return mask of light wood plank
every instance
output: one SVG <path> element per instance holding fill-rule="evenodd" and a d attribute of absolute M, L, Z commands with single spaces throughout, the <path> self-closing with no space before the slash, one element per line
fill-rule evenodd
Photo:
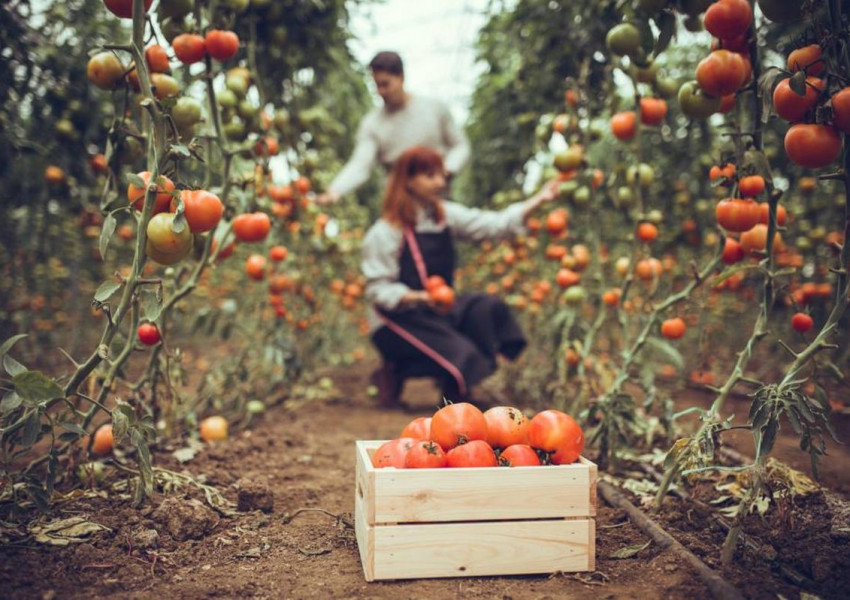
<path fill-rule="evenodd" d="M 453 577 L 587 571 L 593 563 L 592 550 L 588 543 L 593 530 L 593 522 L 589 519 L 560 520 L 404 525 L 370 527 L 374 534 L 374 580 L 440 577 Z"/>
<path fill-rule="evenodd" d="M 374 534 L 374 527 L 369 525 L 367 521 L 367 514 L 364 505 L 364 497 L 355 492 L 355 531 L 357 542 L 365 579 L 369 582 L 374 580 L 375 549 Z"/>

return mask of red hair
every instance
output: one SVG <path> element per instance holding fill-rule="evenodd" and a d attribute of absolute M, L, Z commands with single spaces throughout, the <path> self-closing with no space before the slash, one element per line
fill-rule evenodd
<path fill-rule="evenodd" d="M 444 171 L 442 156 L 435 150 L 422 146 L 416 146 L 407 150 L 397 159 L 392 170 L 384 199 L 383 210 L 383 216 L 388 222 L 405 227 L 414 227 L 416 223 L 416 206 L 422 200 L 411 195 L 407 188 L 410 179 L 422 173 L 431 174 Z M 440 222 L 445 215 L 441 204 L 435 203 L 430 207 L 434 212 L 435 219 Z"/>

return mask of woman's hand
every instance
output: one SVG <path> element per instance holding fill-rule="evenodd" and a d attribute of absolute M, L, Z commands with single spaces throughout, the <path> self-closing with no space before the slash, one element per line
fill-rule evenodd
<path fill-rule="evenodd" d="M 556 199 L 559 194 L 560 180 L 554 178 L 544 184 L 538 192 L 527 200 L 525 211 L 523 215 L 523 220 L 526 221 L 542 204 L 550 202 Z"/>
<path fill-rule="evenodd" d="M 404 307 L 410 307 L 426 305 L 433 305 L 433 299 L 427 291 L 423 290 L 409 290 L 401 299 L 400 304 Z"/>

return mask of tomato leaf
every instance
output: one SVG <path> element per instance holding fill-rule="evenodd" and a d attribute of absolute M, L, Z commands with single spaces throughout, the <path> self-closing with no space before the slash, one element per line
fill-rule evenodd
<path fill-rule="evenodd" d="M 733 267 L 723 272 L 714 279 L 712 285 L 716 287 L 718 286 L 731 277 L 741 272 L 758 268 L 758 265 L 738 265 L 740 266 Z"/>
<path fill-rule="evenodd" d="M 28 370 L 26 367 L 10 356 L 7 355 L 3 357 L 3 366 L 7 374 L 13 377 Z"/>
<path fill-rule="evenodd" d="M 55 398 L 63 397 L 63 391 L 56 382 L 37 371 L 28 371 L 13 375 L 12 380 L 16 391 L 24 401 L 44 402 Z"/>
<path fill-rule="evenodd" d="M 36 442 L 41 431 L 41 411 L 35 410 L 28 415 L 23 427 L 22 434 L 21 443 L 24 448 L 29 448 Z"/>
<path fill-rule="evenodd" d="M 762 431 L 759 441 L 757 452 L 757 459 L 768 456 L 770 453 L 774 445 L 779 427 L 779 423 L 776 419 L 771 419 Z"/>
<path fill-rule="evenodd" d="M 655 18 L 655 22 L 659 30 L 659 36 L 654 48 L 653 53 L 657 56 L 668 47 L 676 30 L 676 18 L 673 12 L 667 11 L 663 11 Z"/>
<path fill-rule="evenodd" d="M 162 304 L 156 293 L 149 290 L 144 290 L 140 296 L 140 304 L 142 316 L 143 319 L 152 322 L 156 321 L 160 315 L 162 308 Z"/>
<path fill-rule="evenodd" d="M 77 434 L 80 436 L 84 436 L 88 433 L 80 426 L 74 423 L 68 422 L 63 422 L 59 424 L 63 428 L 69 431 Z"/>
<path fill-rule="evenodd" d="M 105 254 L 111 239 L 115 231 L 117 224 L 116 218 L 110 213 L 105 217 L 99 241 L 99 249 L 101 257 L 105 258 Z"/>
<path fill-rule="evenodd" d="M 14 391 L 9 391 L 0 402 L 0 413 L 4 414 L 4 415 L 14 410 L 20 406 L 22 402 L 22 400 L 18 394 Z"/>
<path fill-rule="evenodd" d="M 648 540 L 645 544 L 638 544 L 625 547 L 618 550 L 610 554 L 608 558 L 621 559 L 628 559 L 633 557 L 646 548 L 651 544 L 652 540 Z"/>
<path fill-rule="evenodd" d="M 180 144 L 174 144 L 169 147 L 169 151 L 174 154 L 186 158 L 192 157 L 188 147 L 184 145 Z"/>
<path fill-rule="evenodd" d="M 99 303 L 104 303 L 120 288 L 122 284 L 114 281 L 105 281 L 97 289 L 94 296 L 94 300 Z"/>
<path fill-rule="evenodd" d="M 0 347 L 0 357 L 4 356 L 12 347 L 16 342 L 26 337 L 29 334 L 18 334 L 6 340 Z"/>
<path fill-rule="evenodd" d="M 804 97 L 806 94 L 806 74 L 804 70 L 800 70 L 793 75 L 789 80 L 789 86 L 792 91 L 799 96 Z"/>
<path fill-rule="evenodd" d="M 657 357 L 661 357 L 668 362 L 674 365 L 678 371 L 684 370 L 684 360 L 678 349 L 668 342 L 659 338 L 650 337 L 646 341 L 646 345 L 651 354 Z"/>

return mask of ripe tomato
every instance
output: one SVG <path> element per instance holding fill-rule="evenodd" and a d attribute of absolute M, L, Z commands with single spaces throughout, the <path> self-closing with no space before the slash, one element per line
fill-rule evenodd
<path fill-rule="evenodd" d="M 680 339 L 684 334 L 686 330 L 686 326 L 684 321 L 682 318 L 676 317 L 677 318 L 668 319 L 662 322 L 661 327 L 661 332 L 664 337 L 668 339 Z"/>
<path fill-rule="evenodd" d="M 276 262 L 280 262 L 286 259 L 288 252 L 287 248 L 283 246 L 277 245 L 279 246 L 273 246 L 270 250 L 270 257 L 272 261 Z"/>
<path fill-rule="evenodd" d="M 220 199 L 215 195 L 205 190 L 182 190 L 181 195 L 184 205 L 184 214 L 190 229 L 194 233 L 206 232 L 214 228 L 220 221 L 224 208 Z M 177 202 L 176 198 L 171 201 L 171 210 L 175 211 L 177 207 Z"/>
<path fill-rule="evenodd" d="M 155 44 L 145 48 L 145 57 L 150 71 L 153 72 L 166 73 L 170 71 L 169 59 L 166 49 L 159 45 Z"/>
<path fill-rule="evenodd" d="M 782 80 L 775 88 L 773 94 L 773 105 L 778 116 L 789 122 L 797 122 L 803 120 L 807 113 L 816 105 L 821 94 L 825 88 L 825 81 L 814 77 L 806 77 L 805 95 L 800 96 L 790 86 L 790 78 Z"/>
<path fill-rule="evenodd" d="M 306 194 L 310 191 L 311 187 L 311 183 L 309 178 L 305 176 L 301 176 L 295 181 L 295 185 L 296 189 L 300 195 Z"/>
<path fill-rule="evenodd" d="M 572 417 L 561 411 L 550 409 L 539 413 L 532 418 L 529 425 L 528 434 L 529 444 L 534 448 L 549 452 L 553 452 L 568 445 L 575 445 L 580 438 L 583 449 L 583 434 L 580 427 Z"/>
<path fill-rule="evenodd" d="M 516 444 L 527 444 L 527 433 L 529 422 L 526 416 L 519 409 L 512 407 L 500 406 L 488 409 L 484 414 L 487 425 L 487 442 L 494 448 L 504 448 Z"/>
<path fill-rule="evenodd" d="M 223 247 L 216 257 L 217 260 L 223 260 L 227 258 L 232 255 L 235 249 L 235 242 L 231 241 Z M 211 246 L 211 256 L 215 256 L 218 248 L 218 240 L 214 239 Z"/>
<path fill-rule="evenodd" d="M 616 306 L 620 303 L 621 295 L 621 290 L 617 288 L 613 288 L 604 292 L 602 296 L 602 300 L 605 305 L 610 307 Z"/>
<path fill-rule="evenodd" d="M 494 451 L 485 440 L 474 440 L 455 447 L 448 451 L 446 455 L 446 466 L 452 468 L 475 467 L 495 467 L 499 464 Z"/>
<path fill-rule="evenodd" d="M 213 58 L 219 61 L 225 61 L 231 58 L 237 53 L 239 46 L 239 39 L 236 33 L 232 31 L 216 30 L 211 30 L 206 34 L 205 43 L 206 52 Z"/>
<path fill-rule="evenodd" d="M 245 266 L 245 270 L 248 276 L 253 279 L 259 281 L 265 278 L 266 259 L 262 255 L 254 254 L 247 259 Z"/>
<path fill-rule="evenodd" d="M 431 436 L 430 435 L 431 417 L 417 417 L 407 424 L 402 431 L 399 437 L 408 437 L 420 440 L 430 440 Z"/>
<path fill-rule="evenodd" d="M 744 259 L 745 255 L 738 241 L 732 238 L 726 238 L 722 256 L 722 260 L 725 264 L 730 265 L 737 263 Z"/>
<path fill-rule="evenodd" d="M 462 402 L 454 404 L 450 404 L 438 410 L 431 419 L 431 439 L 440 444 L 443 449 L 447 451 L 460 444 L 465 444 L 474 440 L 487 440 L 487 421 L 482 412 L 476 407 L 469 403 Z"/>
<path fill-rule="evenodd" d="M 630 140 L 635 136 L 636 130 L 636 113 L 633 111 L 625 111 L 613 115 L 611 119 L 611 128 L 612 132 L 619 140 L 624 141 Z"/>
<path fill-rule="evenodd" d="M 637 238 L 642 242 L 649 243 L 658 238 L 658 229 L 653 223 L 643 222 L 638 226 L 636 234 Z"/>
<path fill-rule="evenodd" d="M 174 183 L 167 177 L 163 175 L 159 175 L 157 179 L 157 187 L 153 212 L 154 215 L 168 210 L 175 187 Z M 150 183 L 151 172 L 147 171 L 143 171 L 136 175 L 146 184 L 144 188 L 136 186 L 132 183 L 128 183 L 127 192 L 128 202 L 132 204 L 135 209 L 141 211 L 144 206 L 144 201 L 147 187 Z"/>
<path fill-rule="evenodd" d="M 750 199 L 739 199 L 725 199 L 718 203 L 716 207 L 716 217 L 718 222 L 724 229 L 734 232 L 742 232 L 750 229 L 759 222 L 760 214 L 759 204 Z"/>
<path fill-rule="evenodd" d="M 696 70 L 696 79 L 700 87 L 706 94 L 719 98 L 734 93 L 745 83 L 747 76 L 747 66 L 743 57 L 739 54 L 722 49 L 712 52 L 699 63 Z"/>
<path fill-rule="evenodd" d="M 831 97 L 831 102 L 833 113 L 833 123 L 836 128 L 844 133 L 850 133 L 850 86 L 841 90 Z"/>
<path fill-rule="evenodd" d="M 571 269 L 563 268 L 556 273 L 556 281 L 561 288 L 565 289 L 578 284 L 580 281 L 580 275 Z"/>
<path fill-rule="evenodd" d="M 150 79 L 155 97 L 160 100 L 177 96 L 180 90 L 177 80 L 169 75 L 162 73 L 151 73 Z"/>
<path fill-rule="evenodd" d="M 814 324 L 813 318 L 808 314 L 801 312 L 797 312 L 792 316 L 791 321 L 792 326 L 797 332 L 804 333 L 810 330 Z"/>
<path fill-rule="evenodd" d="M 635 268 L 635 275 L 640 279 L 644 281 L 649 281 L 661 275 L 662 271 L 662 267 L 660 261 L 656 258 L 652 257 L 647 259 L 644 259 L 638 262 Z"/>
<path fill-rule="evenodd" d="M 262 212 L 240 214 L 235 217 L 232 224 L 234 234 L 239 241 L 248 242 L 256 242 L 265 239 L 269 232 L 271 227 L 271 221 L 267 214 Z"/>
<path fill-rule="evenodd" d="M 426 290 L 430 293 L 432 293 L 437 289 L 441 287 L 446 286 L 447 284 L 444 278 L 438 275 L 432 275 L 427 278 L 425 286 Z"/>
<path fill-rule="evenodd" d="M 760 212 L 760 216 L 759 223 L 768 224 L 769 214 L 769 203 L 765 202 L 759 204 Z M 780 205 L 777 205 L 776 218 L 778 226 L 783 226 L 787 220 L 787 212 L 784 206 Z"/>
<path fill-rule="evenodd" d="M 104 4 L 109 11 L 121 18 L 132 18 L 132 10 L 133 0 L 104 0 Z M 144 7 L 146 13 L 149 9 L 153 0 L 145 0 Z"/>
<path fill-rule="evenodd" d="M 715 37 L 725 40 L 729 40 L 745 33 L 753 20 L 753 13 L 748 0 L 718 0 L 708 7 L 705 13 L 704 20 L 705 29 Z"/>
<path fill-rule="evenodd" d="M 200 424 L 200 435 L 201 439 L 207 442 L 214 442 L 227 440 L 228 434 L 228 422 L 223 416 L 211 416 L 202 420 Z"/>
<path fill-rule="evenodd" d="M 175 218 L 175 214 L 163 212 L 153 216 L 148 223 L 146 231 L 148 244 L 156 251 L 173 258 L 178 257 L 172 262 L 175 262 L 187 254 L 192 245 L 193 237 L 189 228 L 185 227 L 178 233 L 173 230 L 173 225 Z M 158 262 L 162 262 L 157 258 L 152 256 Z M 174 263 L 161 263 L 165 265 Z"/>
<path fill-rule="evenodd" d="M 640 109 L 641 122 L 646 125 L 652 126 L 659 125 L 663 122 L 668 110 L 667 104 L 665 100 L 658 98 L 641 98 L 639 103 Z"/>
<path fill-rule="evenodd" d="M 834 162 L 840 156 L 842 144 L 841 139 L 835 129 L 827 125 L 815 124 L 795 124 L 788 130 L 784 139 L 784 145 L 786 153 L 791 161 L 801 166 L 813 169 L 822 168 Z"/>
<path fill-rule="evenodd" d="M 185 64 L 192 64 L 203 60 L 206 52 L 204 37 L 196 34 L 184 33 L 175 37 L 172 42 L 172 48 L 177 58 Z"/>
<path fill-rule="evenodd" d="M 739 182 L 739 191 L 742 196 L 748 198 L 754 197 L 760 195 L 765 188 L 765 181 L 763 177 L 759 175 L 753 175 L 751 176 L 746 176 L 741 178 Z"/>
<path fill-rule="evenodd" d="M 293 288 L 293 281 L 287 276 L 283 274 L 278 274 L 271 277 L 269 284 L 269 288 L 272 293 L 278 294 L 289 291 Z"/>
<path fill-rule="evenodd" d="M 553 210 L 549 213 L 546 219 L 546 228 L 550 235 L 557 235 L 565 231 L 568 225 L 569 215 L 565 209 L 561 208 Z"/>
<path fill-rule="evenodd" d="M 751 230 L 741 233 L 740 243 L 742 251 L 748 254 L 753 254 L 757 252 L 766 252 L 766 247 L 768 226 L 764 224 L 757 224 Z M 781 237 L 776 231 L 772 248 L 774 253 L 781 251 L 784 247 Z"/>
<path fill-rule="evenodd" d="M 145 345 L 149 346 L 154 345 L 160 341 L 161 336 L 157 326 L 152 323 L 142 323 L 137 330 L 138 339 Z"/>
<path fill-rule="evenodd" d="M 449 308 L 454 305 L 455 298 L 455 294 L 453 289 L 447 285 L 436 288 L 429 293 L 436 305 L 442 308 Z"/>
<path fill-rule="evenodd" d="M 447 466 L 447 457 L 440 445 L 432 441 L 417 441 L 409 450 L 406 455 L 404 465 L 405 468 L 441 468 Z"/>
<path fill-rule="evenodd" d="M 105 455 L 111 452 L 114 446 L 114 437 L 112 424 L 104 424 L 95 432 L 91 446 L 91 452 L 96 455 Z"/>
<path fill-rule="evenodd" d="M 391 440 L 386 442 L 379 447 L 372 456 L 372 463 L 375 468 L 383 468 L 387 467 L 404 468 L 406 456 L 410 449 L 417 443 L 421 441 L 411 438 L 404 437 Z"/>
<path fill-rule="evenodd" d="M 499 462 L 501 466 L 511 467 L 530 466 L 540 466 L 540 461 L 538 455 L 528 444 L 515 444 L 505 448 L 501 453 L 499 457 Z"/>
<path fill-rule="evenodd" d="M 825 64 L 822 58 L 822 48 L 817 44 L 812 44 L 795 50 L 790 53 L 787 59 L 787 69 L 793 73 L 804 69 L 808 75 L 816 76 L 822 73 L 825 67 Z"/>
<path fill-rule="evenodd" d="M 125 67 L 113 52 L 101 52 L 91 57 L 88 62 L 86 71 L 87 77 L 95 86 L 105 90 L 110 90 L 115 88 L 121 81 L 124 75 Z"/>
<path fill-rule="evenodd" d="M 90 165 L 94 173 L 99 174 L 108 173 L 108 163 L 104 154 L 98 153 L 91 157 L 90 161 Z"/>
<path fill-rule="evenodd" d="M 279 143 L 274 137 L 266 136 L 257 142 L 254 147 L 254 152 L 259 156 L 267 155 L 273 156 L 279 153 Z M 289 188 L 290 194 L 292 190 L 290 186 L 285 186 Z"/>

